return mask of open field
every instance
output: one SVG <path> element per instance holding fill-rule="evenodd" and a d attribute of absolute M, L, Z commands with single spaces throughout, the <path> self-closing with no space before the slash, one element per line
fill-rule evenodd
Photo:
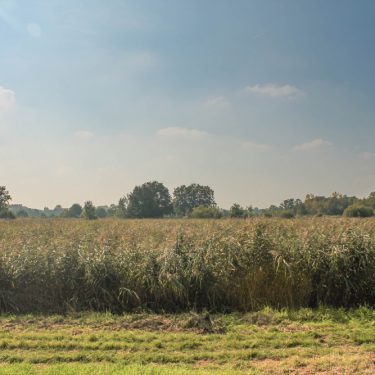
<path fill-rule="evenodd" d="M 0 374 L 191 374 L 373 374 L 375 370 L 375 311 L 365 308 L 347 311 L 340 309 L 321 309 L 315 310 L 305 309 L 294 311 L 275 311 L 268 309 L 253 313 L 216 314 L 212 315 L 188 313 L 171 315 L 141 314 L 118 315 L 85 313 L 65 316 L 54 315 L 50 316 L 27 315 L 17 316 L 4 316 L 0 318 Z"/>
<path fill-rule="evenodd" d="M 19 220 L 0 224 L 0 374 L 191 374 L 373 374 L 375 370 L 375 219 L 304 218 L 291 220 L 271 219 L 228 220 L 105 220 L 92 222 L 80 220 Z M 312 309 L 305 307 L 328 305 L 335 307 Z"/>

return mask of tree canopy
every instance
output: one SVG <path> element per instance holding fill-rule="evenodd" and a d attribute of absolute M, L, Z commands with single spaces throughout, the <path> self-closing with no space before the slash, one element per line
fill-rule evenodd
<path fill-rule="evenodd" d="M 5 186 L 0 186 L 0 211 L 7 209 L 9 206 L 9 202 L 11 201 L 11 197 Z"/>
<path fill-rule="evenodd" d="M 92 202 L 90 201 L 86 201 L 82 212 L 82 216 L 87 219 L 90 220 L 98 219 L 97 218 L 96 213 L 96 209 Z"/>
<path fill-rule="evenodd" d="M 168 189 L 161 183 L 157 181 L 150 182 L 146 182 L 140 186 L 136 186 L 133 190 L 127 197 L 128 204 L 127 205 L 126 214 L 128 217 L 139 218 L 156 218 L 171 214 L 173 210 L 171 199 Z"/>
<path fill-rule="evenodd" d="M 11 197 L 5 186 L 0 186 L 0 218 L 13 218 L 15 217 L 13 213 L 9 210 L 9 204 L 12 198 Z"/>
<path fill-rule="evenodd" d="M 121 197 L 117 203 L 106 206 L 95 207 L 91 201 L 87 201 L 83 208 L 77 203 L 73 204 L 70 208 L 64 208 L 59 204 L 52 210 L 47 207 L 42 210 L 27 207 L 20 204 L 14 204 L 10 205 L 11 197 L 5 186 L 0 186 L 0 218 L 31 217 L 58 217 L 95 219 L 115 216 L 121 218 L 158 218 L 172 215 L 184 217 L 216 218 L 220 217 L 245 218 L 257 216 L 292 218 L 296 216 L 321 216 L 326 215 L 356 217 L 366 217 L 375 215 L 375 192 L 371 192 L 366 198 L 359 198 L 335 192 L 328 196 L 318 196 L 311 194 L 307 194 L 304 200 L 293 198 L 284 199 L 279 205 L 273 205 L 262 209 L 250 206 L 245 207 L 236 202 L 228 209 L 219 208 L 216 204 L 213 190 L 208 186 L 198 184 L 182 185 L 174 189 L 172 201 L 168 188 L 163 183 L 156 181 L 150 181 L 135 187 L 132 192 Z"/>
<path fill-rule="evenodd" d="M 74 218 L 79 218 L 81 216 L 82 212 L 82 206 L 76 203 L 70 207 L 68 211 L 68 215 L 66 216 Z"/>
<path fill-rule="evenodd" d="M 179 216 L 188 216 L 192 211 L 196 207 L 202 206 L 203 207 L 213 207 L 216 205 L 214 197 L 214 191 L 208 186 L 199 185 L 194 183 L 187 186 L 186 185 L 182 185 L 178 187 L 174 190 L 173 197 L 173 204 L 175 213 Z"/>

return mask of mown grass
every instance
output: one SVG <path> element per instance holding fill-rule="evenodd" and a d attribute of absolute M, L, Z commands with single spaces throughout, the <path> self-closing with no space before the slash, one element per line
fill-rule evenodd
<path fill-rule="evenodd" d="M 177 374 L 278 374 L 303 373 L 372 374 L 375 370 L 375 311 L 364 307 L 352 310 L 322 308 L 313 310 L 309 309 L 275 311 L 269 308 L 254 313 L 210 314 L 185 313 L 181 314 L 148 314 L 144 313 L 121 315 L 90 313 L 46 316 L 40 315 L 4 316 L 0 317 L 0 374 Z"/>
<path fill-rule="evenodd" d="M 282 308 L 312 307 L 321 304 L 335 306 L 375 305 L 375 219 L 304 218 L 292 220 L 271 219 L 227 220 L 105 220 L 94 222 L 79 220 L 31 220 L 26 219 L 0 223 L 0 312 L 62 312 L 89 310 L 118 312 L 144 310 L 176 312 L 207 309 L 211 311 L 251 311 L 267 306 Z"/>

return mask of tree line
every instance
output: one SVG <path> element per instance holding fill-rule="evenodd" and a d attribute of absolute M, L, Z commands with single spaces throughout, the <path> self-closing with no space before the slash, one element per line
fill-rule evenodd
<path fill-rule="evenodd" d="M 11 198 L 8 191 L 3 186 L 3 203 L 0 207 L 0 215 L 4 218 L 36 216 L 41 217 L 57 217 L 94 219 L 108 217 L 131 218 L 151 218 L 174 217 L 198 217 L 202 215 L 208 217 L 221 217 L 221 211 L 217 206 L 214 196 L 214 191 L 208 186 L 198 184 L 182 185 L 174 189 L 172 197 L 167 187 L 163 183 L 156 181 L 150 181 L 134 188 L 133 191 L 120 198 L 117 204 L 95 207 L 92 201 L 86 201 L 83 206 L 77 203 L 73 204 L 70 208 L 63 208 L 59 204 L 52 210 L 48 209 L 47 207 L 43 210 L 30 209 L 21 205 L 9 205 Z"/>
<path fill-rule="evenodd" d="M 135 187 L 130 193 L 120 198 L 117 204 L 95 207 L 92 201 L 86 201 L 83 206 L 77 203 L 73 204 L 70 208 L 64 208 L 58 205 L 52 210 L 46 208 L 42 210 L 31 209 L 20 205 L 10 205 L 11 197 L 5 186 L 0 186 L 0 218 L 31 217 L 55 217 L 95 219 L 108 217 L 131 218 L 189 217 L 194 218 L 219 218 L 223 217 L 242 218 L 258 216 L 292 218 L 298 216 L 321 216 L 325 215 L 355 217 L 369 217 L 375 215 L 375 192 L 370 193 L 368 197 L 361 199 L 354 196 L 349 196 L 334 192 L 328 197 L 308 194 L 303 201 L 299 199 L 290 198 L 283 201 L 278 206 L 274 205 L 263 209 L 250 206 L 244 207 L 237 203 L 233 204 L 229 210 L 219 208 L 216 203 L 213 189 L 208 186 L 198 184 L 182 185 L 174 189 L 172 196 L 168 189 L 163 183 L 156 181 L 151 181 Z"/>
<path fill-rule="evenodd" d="M 370 217 L 375 215 L 375 192 L 371 192 L 368 197 L 360 199 L 354 196 L 349 196 L 335 192 L 328 197 L 324 196 L 318 196 L 311 194 L 307 194 L 304 200 L 290 198 L 283 201 L 278 206 L 272 205 L 265 209 L 252 208 L 251 206 L 244 208 L 238 204 L 233 204 L 229 211 L 229 216 L 234 217 L 241 217 L 256 216 L 260 215 L 268 217 L 277 217 L 292 218 L 298 216 L 335 216 L 358 217 Z"/>

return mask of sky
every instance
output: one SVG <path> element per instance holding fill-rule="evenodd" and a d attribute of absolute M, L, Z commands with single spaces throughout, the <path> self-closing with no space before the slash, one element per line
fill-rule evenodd
<path fill-rule="evenodd" d="M 213 187 L 218 205 L 227 209 L 232 203 L 265 207 L 291 197 L 303 199 L 306 194 L 329 195 L 334 191 L 362 197 L 375 190 L 375 0 L 132 0 L 28 0 L 0 0 L 0 185 L 6 185 L 16 203 L 38 208 L 70 205 L 90 200 L 99 205 L 115 203 L 136 185 L 155 180 L 163 182 L 171 191 L 181 184 L 199 183 Z"/>

